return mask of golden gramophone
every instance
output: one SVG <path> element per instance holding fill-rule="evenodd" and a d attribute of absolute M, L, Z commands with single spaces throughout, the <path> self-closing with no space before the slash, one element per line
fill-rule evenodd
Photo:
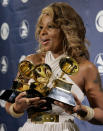
<path fill-rule="evenodd" d="M 66 104 L 68 104 L 72 106 L 75 106 L 76 104 L 73 96 L 71 92 L 71 90 L 73 83 L 69 83 L 67 79 L 66 81 L 65 75 L 71 75 L 77 72 L 78 72 L 79 68 L 77 63 L 73 58 L 67 57 L 65 57 L 61 59 L 59 63 L 59 65 L 62 71 L 61 76 L 53 81 L 53 87 L 51 91 L 48 96 L 48 98 L 51 98 L 53 100 L 57 100 Z"/>
<path fill-rule="evenodd" d="M 37 96 L 44 97 L 48 100 L 50 100 L 49 102 L 53 100 L 57 100 L 63 102 L 72 106 L 75 106 L 75 101 L 73 96 L 71 92 L 71 89 L 73 84 L 68 82 L 65 78 L 64 76 L 67 75 L 71 75 L 77 72 L 78 72 L 79 68 L 77 63 L 73 58 L 67 57 L 65 57 L 60 60 L 59 65 L 62 71 L 61 75 L 59 78 L 55 78 L 52 82 L 52 88 L 47 87 L 48 84 L 51 76 L 52 76 L 52 71 L 48 64 L 44 64 L 34 65 L 29 61 L 25 60 L 21 62 L 18 66 L 19 73 L 16 80 L 13 83 L 12 90 L 15 91 L 21 92 L 23 91 L 27 91 L 28 93 L 28 97 L 33 97 Z M 13 93 L 10 91 L 9 91 L 9 92 Z M 14 102 L 14 97 L 13 100 Z"/>
<path fill-rule="evenodd" d="M 28 85 L 27 81 L 32 78 L 33 78 L 33 73 L 34 67 L 32 63 L 28 61 L 24 60 L 26 61 L 22 61 L 19 65 L 18 68 L 19 72 L 17 76 L 17 79 L 14 81 L 13 82 L 12 89 L 6 90 L 4 90 L 0 96 L 0 99 L 2 99 L 9 102 L 14 103 L 15 101 L 16 96 L 21 92 L 23 91 L 27 91 L 28 90 L 29 92 L 30 86 L 31 85 Z"/>
<path fill-rule="evenodd" d="M 52 73 L 51 68 L 46 64 L 40 64 L 35 66 L 29 61 L 25 60 L 21 62 L 18 67 L 19 73 L 16 81 L 14 81 L 13 85 L 13 89 L 14 89 L 21 92 L 23 91 L 27 91 L 33 95 L 29 97 L 41 96 L 45 96 L 49 93 L 50 89 L 47 86 L 47 85 L 49 81 L 50 76 L 51 78 Z M 28 82 L 31 81 L 31 83 Z"/>
<path fill-rule="evenodd" d="M 63 102 L 72 106 L 76 106 L 74 105 L 76 104 L 73 96 L 71 92 L 71 90 L 73 83 L 67 82 L 69 81 L 65 79 L 65 75 L 71 75 L 77 72 L 78 72 L 79 68 L 77 62 L 72 58 L 68 57 L 64 57 L 60 60 L 59 65 L 62 71 L 61 76 L 59 78 L 55 78 L 52 82 L 52 88 L 47 87 L 48 84 L 51 76 L 52 76 L 52 71 L 48 64 L 43 64 L 35 65 L 35 66 L 29 61 L 27 61 L 25 60 L 20 63 L 18 67 L 19 71 L 19 74 L 16 81 L 14 83 L 16 82 L 18 84 L 14 84 L 13 88 L 14 87 L 17 91 L 29 91 L 29 94 L 33 94 L 29 97 L 41 96 L 42 97 L 46 97 L 49 101 L 56 100 Z M 31 80 L 33 80 L 34 81 L 30 83 L 32 84 L 27 84 L 29 83 L 27 82 Z"/>

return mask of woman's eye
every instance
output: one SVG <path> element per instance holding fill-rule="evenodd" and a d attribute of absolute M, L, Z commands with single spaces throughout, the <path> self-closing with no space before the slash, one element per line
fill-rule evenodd
<path fill-rule="evenodd" d="M 44 26 L 39 26 L 40 29 L 44 28 L 42 27 Z"/>
<path fill-rule="evenodd" d="M 54 26 L 52 25 L 48 25 L 48 28 L 54 28 Z"/>

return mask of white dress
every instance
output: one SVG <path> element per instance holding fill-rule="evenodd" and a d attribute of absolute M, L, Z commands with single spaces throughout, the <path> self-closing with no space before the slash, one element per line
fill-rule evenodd
<path fill-rule="evenodd" d="M 21 128 L 20 126 L 19 131 L 79 131 L 78 127 L 77 126 L 74 122 L 73 119 L 74 121 L 74 116 L 72 115 L 70 115 L 64 112 L 63 109 L 53 104 L 52 105 L 52 113 L 60 114 L 59 115 L 59 122 L 45 122 L 42 124 L 36 124 L 30 121 L 30 120 L 29 118 L 25 124 Z M 62 71 L 61 70 L 59 66 L 59 62 L 61 58 L 65 56 L 64 54 L 55 59 L 50 51 L 49 50 L 46 54 L 45 59 L 45 63 L 49 65 L 51 67 L 53 74 L 52 79 L 56 78 L 54 77 L 59 77 Z M 75 93 L 80 101 L 82 102 L 83 98 L 84 100 L 84 95 L 80 88 L 66 75 L 64 75 L 64 76 L 67 81 L 72 83 L 73 84 L 72 89 L 71 91 Z M 49 83 L 49 88 L 51 85 L 51 83 Z M 79 97 L 78 95 L 79 93 Z"/>

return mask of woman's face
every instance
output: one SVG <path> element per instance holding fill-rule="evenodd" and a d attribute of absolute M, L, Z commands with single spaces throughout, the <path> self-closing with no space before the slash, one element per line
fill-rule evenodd
<path fill-rule="evenodd" d="M 40 27 L 39 42 L 44 50 L 47 51 L 52 51 L 53 54 L 61 54 L 63 51 L 63 43 L 62 45 L 63 38 L 63 34 L 60 29 L 55 27 L 53 24 L 52 19 L 51 17 L 47 15 L 43 15 L 42 20 L 40 24 L 40 25 L 39 29 Z"/>

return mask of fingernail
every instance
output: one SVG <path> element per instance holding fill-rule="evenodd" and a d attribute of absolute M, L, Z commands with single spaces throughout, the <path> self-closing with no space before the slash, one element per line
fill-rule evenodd
<path fill-rule="evenodd" d="M 26 91 L 24 91 L 23 94 L 26 94 Z"/>

